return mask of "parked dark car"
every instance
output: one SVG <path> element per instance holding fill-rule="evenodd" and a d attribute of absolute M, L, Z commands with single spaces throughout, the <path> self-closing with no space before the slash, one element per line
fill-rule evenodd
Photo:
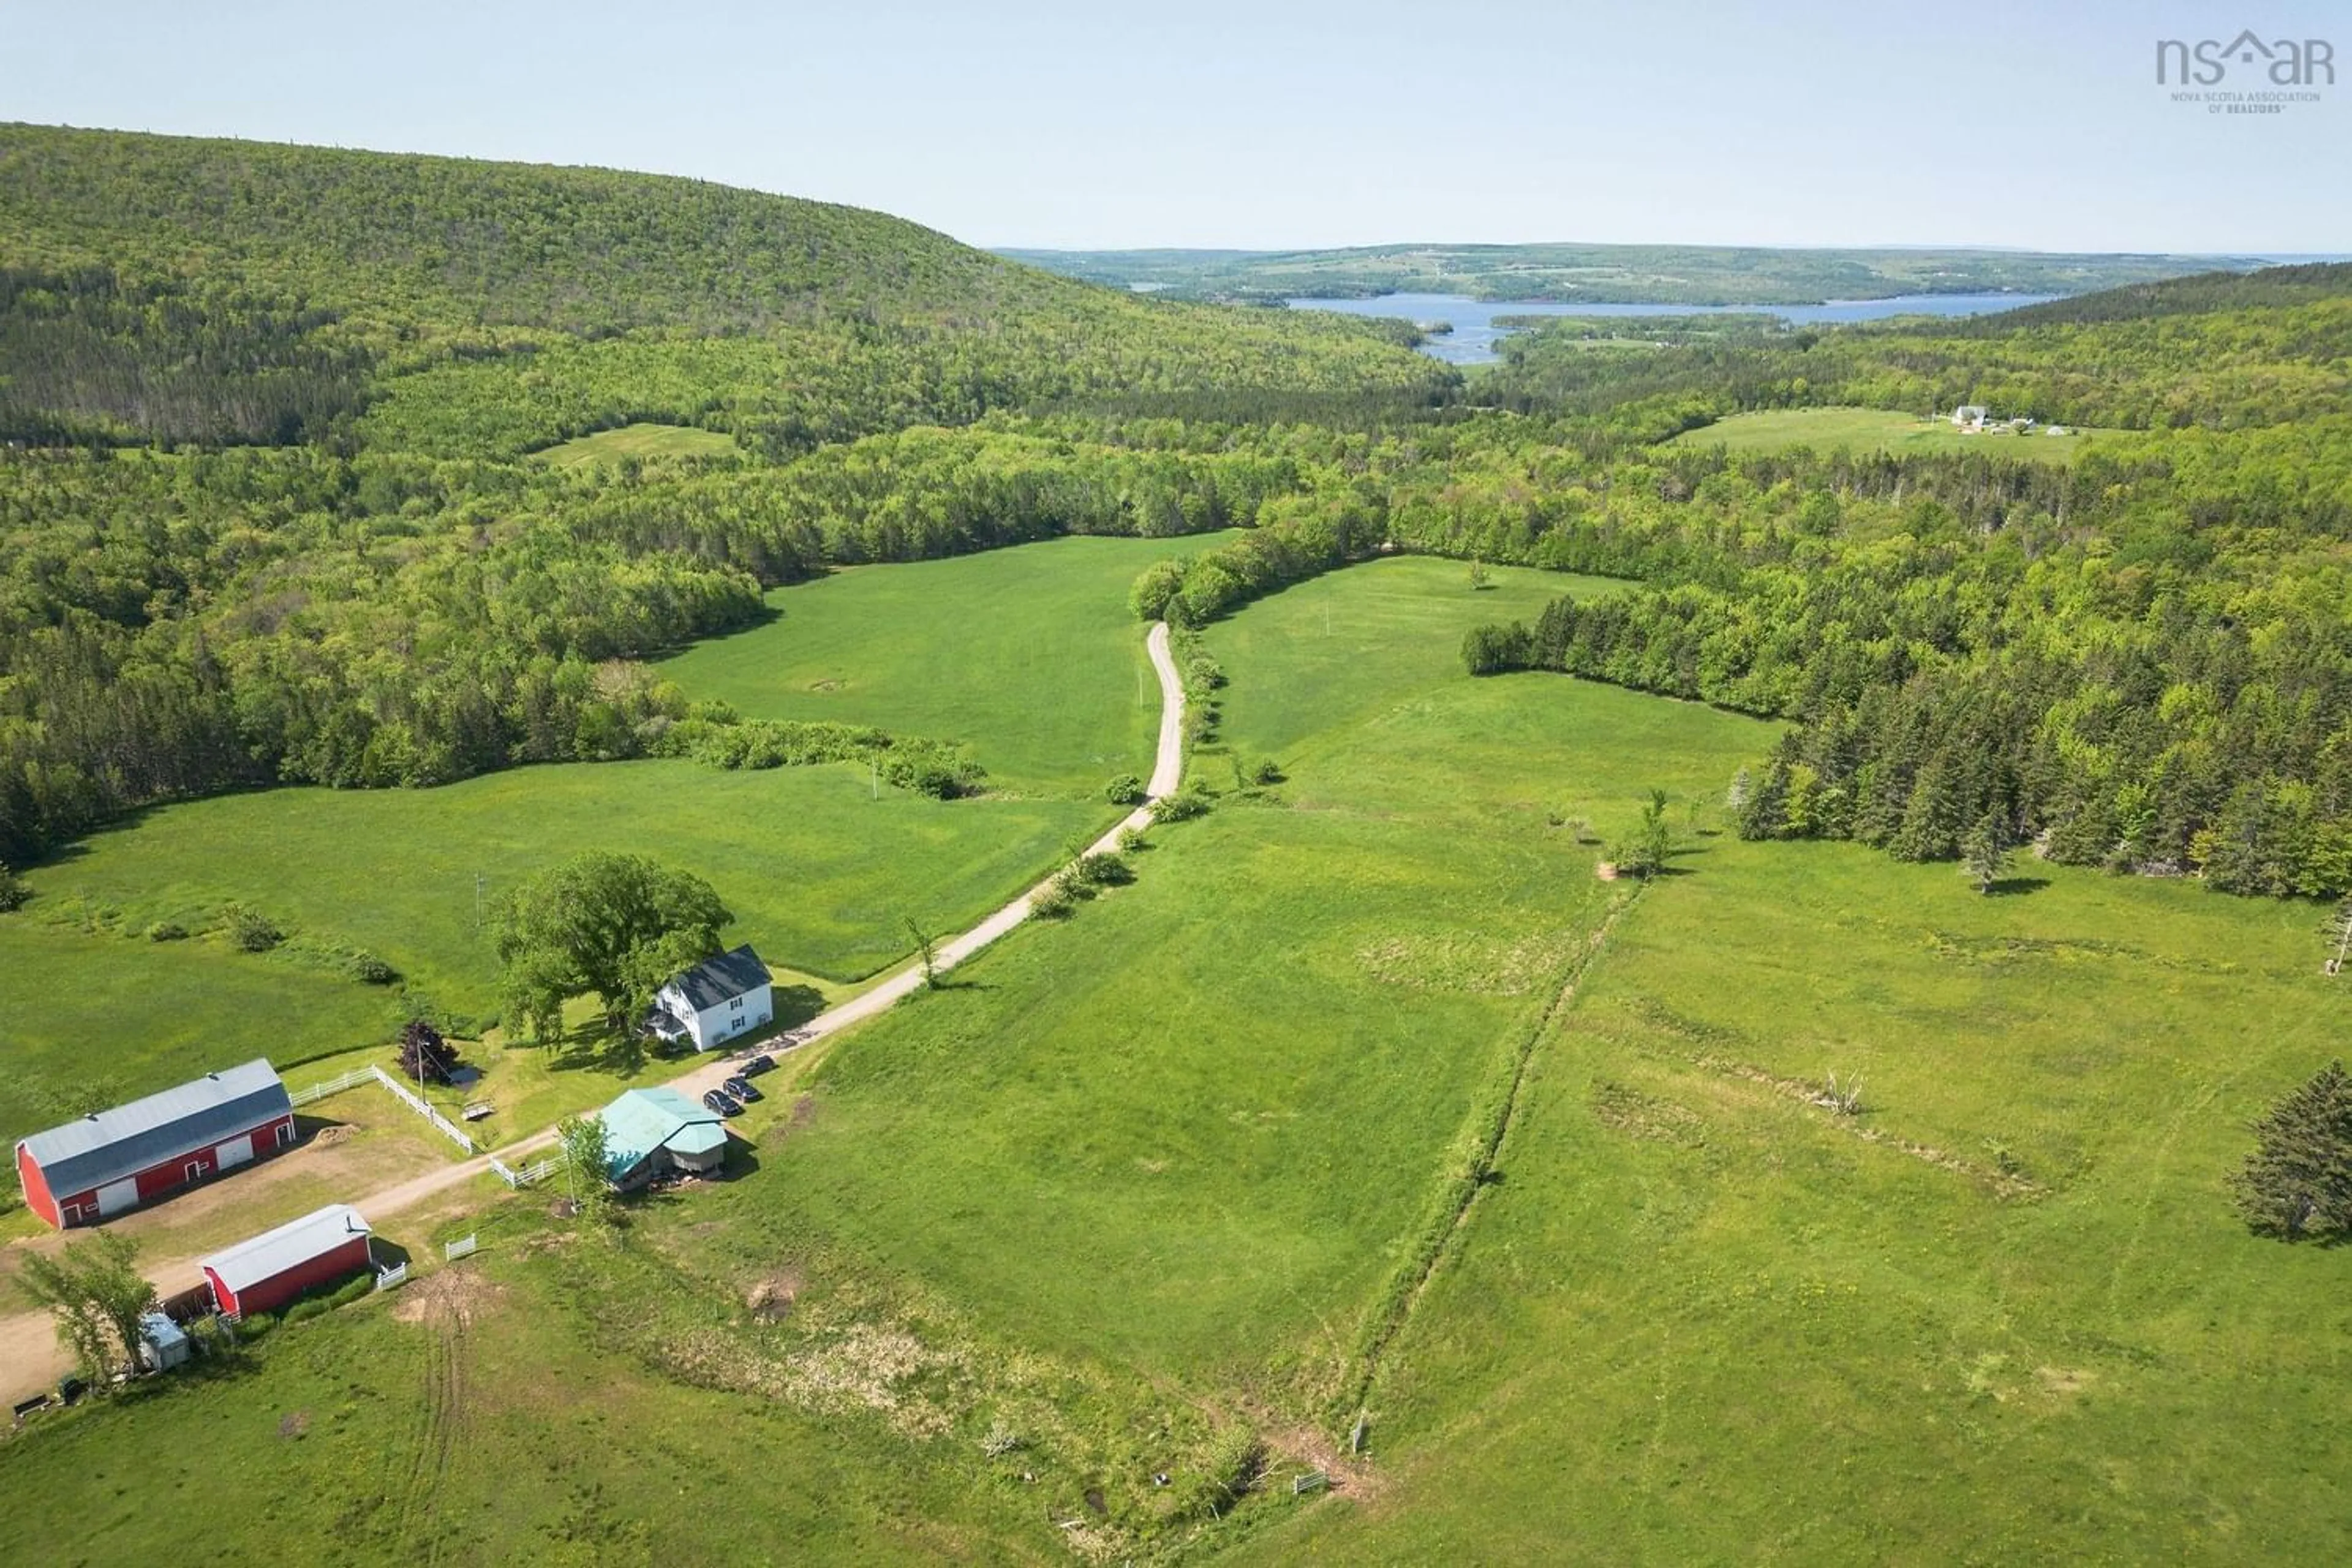
<path fill-rule="evenodd" d="M 742 1107 L 736 1100 L 721 1090 L 714 1089 L 703 1095 L 702 1102 L 706 1108 L 723 1117 L 731 1117 L 740 1113 Z"/>
<path fill-rule="evenodd" d="M 763 1094 L 742 1075 L 728 1079 L 722 1086 L 724 1092 L 747 1105 L 761 1100 Z"/>
<path fill-rule="evenodd" d="M 772 1057 L 763 1054 L 751 1058 L 742 1064 L 740 1076 L 744 1079 L 759 1076 L 773 1069 L 775 1066 Z"/>

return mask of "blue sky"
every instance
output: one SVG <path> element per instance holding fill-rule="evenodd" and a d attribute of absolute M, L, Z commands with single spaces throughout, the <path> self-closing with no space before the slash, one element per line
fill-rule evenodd
<path fill-rule="evenodd" d="M 1304 247 L 1404 240 L 1595 240 L 1815 245 L 1971 243 L 2055 248 L 2352 252 L 2352 10 L 2338 4 L 1971 0 L 1963 4 L 1540 4 L 1191 0 L 1173 5 L 1045 3 L 508 4 L 146 1 L 83 7 L 0 0 L 0 118 L 656 170 L 881 208 L 984 245 Z M 2247 26 L 2267 37 L 2342 39 L 2342 85 L 2279 116 L 2229 116 L 2170 100 L 2153 78 L 2157 38 L 2230 37 Z"/>

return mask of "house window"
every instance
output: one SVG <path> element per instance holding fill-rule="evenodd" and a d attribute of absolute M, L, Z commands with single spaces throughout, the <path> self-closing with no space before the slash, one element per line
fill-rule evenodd
<path fill-rule="evenodd" d="M 193 1184 L 200 1181 L 205 1173 L 205 1167 L 200 1161 L 189 1161 L 184 1167 L 184 1178 L 187 1183 Z"/>
<path fill-rule="evenodd" d="M 740 1011 L 744 1005 L 742 997 L 736 997 L 730 1001 L 730 1005 L 731 1011 Z"/>

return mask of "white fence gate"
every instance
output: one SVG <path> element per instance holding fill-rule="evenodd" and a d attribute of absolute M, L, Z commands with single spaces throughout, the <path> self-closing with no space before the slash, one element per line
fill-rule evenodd
<path fill-rule="evenodd" d="M 378 1271 L 376 1276 L 375 1289 L 380 1291 L 394 1288 L 405 1282 L 408 1276 L 408 1267 L 404 1262 Z"/>
<path fill-rule="evenodd" d="M 559 1152 L 519 1168 L 510 1168 L 494 1155 L 488 1157 L 490 1170 L 511 1188 L 520 1189 L 543 1180 L 562 1165 L 565 1157 Z"/>
<path fill-rule="evenodd" d="M 444 1249 L 445 1262 L 452 1262 L 471 1255 L 478 1249 L 478 1235 L 470 1235 L 446 1244 Z"/>

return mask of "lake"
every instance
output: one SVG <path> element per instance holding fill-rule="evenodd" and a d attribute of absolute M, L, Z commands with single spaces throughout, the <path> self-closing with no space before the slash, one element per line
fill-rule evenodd
<path fill-rule="evenodd" d="M 1495 345 L 1510 329 L 1495 326 L 1496 316 L 1538 315 L 1592 317 L 1629 317 L 1745 313 L 1775 315 L 1798 324 L 1863 321 L 1901 315 L 1969 316 L 2014 309 L 2058 297 L 2021 293 L 1941 294 L 1794 305 L 1698 306 L 1672 304 L 1484 301 L 1450 294 L 1397 293 L 1371 299 L 1292 299 L 1291 307 L 1425 321 L 1451 321 L 1453 333 L 1429 338 L 1423 352 L 1456 364 L 1492 363 L 1499 358 Z"/>

